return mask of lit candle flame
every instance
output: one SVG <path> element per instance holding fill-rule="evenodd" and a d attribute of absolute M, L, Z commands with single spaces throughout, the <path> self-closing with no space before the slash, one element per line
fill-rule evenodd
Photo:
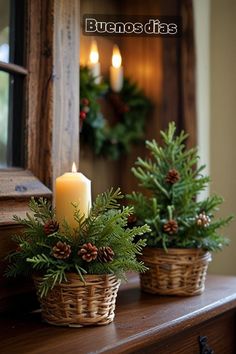
<path fill-rule="evenodd" d="M 72 173 L 76 173 L 77 172 L 77 168 L 75 162 L 73 162 L 72 167 Z"/>
<path fill-rule="evenodd" d="M 121 56 L 120 51 L 117 45 L 116 44 L 113 48 L 112 63 L 113 67 L 118 68 L 121 66 L 122 60 Z"/>
<path fill-rule="evenodd" d="M 99 59 L 99 55 L 96 41 L 94 39 L 91 44 L 89 59 L 90 59 L 90 63 L 93 64 L 98 63 Z"/>

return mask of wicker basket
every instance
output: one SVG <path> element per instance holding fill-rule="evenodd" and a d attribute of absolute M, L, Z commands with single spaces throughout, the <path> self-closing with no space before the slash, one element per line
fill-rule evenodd
<path fill-rule="evenodd" d="M 211 255 L 210 253 L 200 249 L 168 249 L 168 254 L 162 249 L 145 247 L 143 254 L 140 258 L 150 270 L 140 275 L 140 281 L 142 290 L 149 293 L 165 295 L 172 295 L 185 296 L 201 294 L 204 290 L 205 286 L 205 281 L 208 265 L 211 260 Z"/>
<path fill-rule="evenodd" d="M 84 284 L 80 279 L 78 275 L 74 273 L 69 273 L 67 276 L 68 282 L 56 285 L 46 296 L 41 298 L 38 293 L 38 288 L 42 280 L 40 277 L 34 277 L 35 284 L 39 301 L 41 305 L 43 320 L 51 324 L 65 326 L 77 327 L 92 325 L 104 325 L 113 321 L 115 315 L 114 313 L 117 293 L 119 288 L 120 282 L 114 275 L 86 275 L 84 278 L 86 283 Z"/>

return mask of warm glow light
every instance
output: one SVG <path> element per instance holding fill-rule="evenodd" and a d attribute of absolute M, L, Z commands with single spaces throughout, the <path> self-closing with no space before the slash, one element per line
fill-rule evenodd
<path fill-rule="evenodd" d="M 73 162 L 72 167 L 72 173 L 76 173 L 77 172 L 77 168 L 75 162 Z"/>
<path fill-rule="evenodd" d="M 89 54 L 90 63 L 93 64 L 98 63 L 99 59 L 99 55 L 96 41 L 94 39 L 91 44 L 90 55 Z"/>
<path fill-rule="evenodd" d="M 113 67 L 118 68 L 121 66 L 122 59 L 120 53 L 119 49 L 117 45 L 116 44 L 113 48 L 112 63 Z"/>

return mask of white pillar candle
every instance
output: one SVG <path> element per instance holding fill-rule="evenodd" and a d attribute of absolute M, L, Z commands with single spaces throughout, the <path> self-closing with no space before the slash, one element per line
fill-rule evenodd
<path fill-rule="evenodd" d="M 76 167 L 73 163 L 72 172 L 68 172 L 64 174 L 56 179 L 56 194 L 55 198 L 56 212 L 56 217 L 58 222 L 61 223 L 65 219 L 69 224 L 72 228 L 78 227 L 78 223 L 74 220 L 74 216 L 75 208 L 71 203 L 76 203 L 80 212 L 81 216 L 84 215 L 85 219 L 88 215 L 91 207 L 91 181 L 87 178 L 81 173 L 76 171 Z"/>
<path fill-rule="evenodd" d="M 89 61 L 88 65 L 92 76 L 95 80 L 94 80 L 96 84 L 99 84 L 101 82 L 101 78 L 100 73 L 101 71 L 99 59 L 99 55 L 96 41 L 94 39 L 91 44 L 90 54 L 89 57 Z"/>
<path fill-rule="evenodd" d="M 122 60 L 118 46 L 115 45 L 113 49 L 112 61 L 112 65 L 110 68 L 110 83 L 111 89 L 115 92 L 120 92 L 123 86 L 123 67 L 121 66 Z"/>

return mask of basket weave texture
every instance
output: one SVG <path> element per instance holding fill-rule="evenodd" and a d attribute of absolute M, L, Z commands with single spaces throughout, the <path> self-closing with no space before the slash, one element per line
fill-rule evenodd
<path fill-rule="evenodd" d="M 164 295 L 169 295 L 188 296 L 201 294 L 205 288 L 205 281 L 208 265 L 211 260 L 211 255 L 209 252 L 199 249 L 169 249 L 167 254 L 163 249 L 146 247 L 143 251 L 143 255 L 139 257 L 149 269 L 147 272 L 140 274 L 140 281 L 142 290 L 149 293 Z"/>
<path fill-rule="evenodd" d="M 47 295 L 41 298 L 38 292 L 38 288 L 42 280 L 40 277 L 34 277 L 34 281 L 36 288 L 39 301 L 41 305 L 43 320 L 51 324 L 65 326 L 76 327 L 94 325 L 105 325 L 113 321 L 115 315 L 114 313 L 117 294 L 119 288 L 120 282 L 114 275 L 84 275 L 85 283 L 82 282 L 77 274 L 73 273 L 69 273 L 67 276 L 67 282 L 56 285 L 53 289 L 49 291 Z"/>

